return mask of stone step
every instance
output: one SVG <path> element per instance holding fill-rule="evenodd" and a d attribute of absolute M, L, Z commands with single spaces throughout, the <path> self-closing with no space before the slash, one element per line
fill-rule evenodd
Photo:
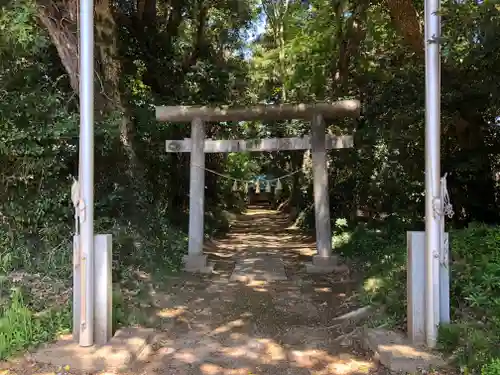
<path fill-rule="evenodd" d="M 229 281 L 240 281 L 244 282 L 261 281 L 265 281 L 267 282 L 287 280 L 284 263 L 282 259 L 271 255 L 262 255 L 252 258 L 241 258 L 236 261 L 234 269 Z"/>

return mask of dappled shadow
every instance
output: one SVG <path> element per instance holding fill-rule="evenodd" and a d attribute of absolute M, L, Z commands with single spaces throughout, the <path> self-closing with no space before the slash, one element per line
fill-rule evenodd
<path fill-rule="evenodd" d="M 169 294 L 157 294 L 157 327 L 159 332 L 154 343 L 154 354 L 145 362 L 138 362 L 134 373 L 195 374 L 339 374 L 368 374 L 378 370 L 377 366 L 367 358 L 357 346 L 355 338 L 356 325 L 348 320 L 337 319 L 341 315 L 355 308 L 349 301 L 349 292 L 338 286 L 319 286 L 314 283 L 302 283 L 280 282 L 276 283 L 256 282 L 247 285 L 227 280 L 214 280 L 208 284 L 209 277 L 193 276 L 173 288 Z"/>
<path fill-rule="evenodd" d="M 261 255 L 281 257 L 287 266 L 294 266 L 309 261 L 316 251 L 314 239 L 304 235 L 298 230 L 292 227 L 292 223 L 286 215 L 279 212 L 252 206 L 244 215 L 240 215 L 236 221 L 231 224 L 231 232 L 224 238 L 216 242 L 216 251 L 205 251 L 217 265 L 219 260 L 223 260 L 231 259 L 234 263 L 235 259 L 252 258 Z"/>
<path fill-rule="evenodd" d="M 383 371 L 365 355 L 357 343 L 358 324 L 350 319 L 341 316 L 358 308 L 353 297 L 359 285 L 347 274 L 313 275 L 306 274 L 303 265 L 315 252 L 315 241 L 291 227 L 287 216 L 275 211 L 253 208 L 233 222 L 231 232 L 206 251 L 215 263 L 215 273 L 211 275 L 184 274 L 179 278 L 172 279 L 164 289 L 155 291 L 153 304 L 156 310 L 155 326 L 159 332 L 153 345 L 153 355 L 144 362 L 138 362 L 133 373 L 192 374 L 216 375 L 237 374 L 315 374 L 365 374 Z M 287 277 L 278 281 L 258 277 L 243 283 L 231 279 L 235 263 L 252 263 L 255 258 L 269 264 L 278 260 L 283 262 Z"/>
<path fill-rule="evenodd" d="M 142 288 L 148 291 L 148 301 L 143 303 L 150 316 L 148 325 L 156 331 L 149 351 L 123 373 L 137 374 L 208 375 L 250 374 L 259 375 L 339 375 L 384 373 L 382 369 L 367 356 L 357 343 L 358 322 L 344 315 L 358 309 L 354 296 L 359 284 L 347 274 L 313 275 L 306 274 L 302 263 L 315 253 L 314 241 L 291 228 L 286 216 L 275 211 L 252 209 L 233 223 L 231 233 L 209 248 L 210 259 L 216 263 L 214 275 L 200 275 L 184 273 L 171 277 L 162 285 L 154 285 L 148 275 L 139 274 L 138 281 L 148 286 Z M 280 281 L 258 280 L 243 283 L 231 280 L 235 262 L 250 258 L 265 259 L 280 259 L 286 270 L 286 277 Z"/>

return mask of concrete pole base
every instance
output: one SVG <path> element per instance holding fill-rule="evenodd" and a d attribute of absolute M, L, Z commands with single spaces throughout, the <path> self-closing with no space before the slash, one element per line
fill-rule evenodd
<path fill-rule="evenodd" d="M 407 310 L 408 335 L 410 342 L 414 345 L 424 345 L 426 342 L 426 324 L 425 320 L 426 302 L 425 295 L 426 291 L 425 287 L 426 281 L 426 257 L 425 248 L 426 244 L 425 231 L 408 231 L 407 236 Z M 436 267 L 439 267 L 439 292 L 438 299 L 435 295 L 434 308 L 439 310 L 439 323 L 449 323 L 450 319 L 450 273 L 448 264 L 449 250 L 449 233 L 445 232 L 442 241 L 443 244 L 440 249 L 440 257 L 435 259 Z"/>
<path fill-rule="evenodd" d="M 330 273 L 336 271 L 342 267 L 338 267 L 338 257 L 334 255 L 327 257 L 323 257 L 318 255 L 314 255 L 311 263 L 306 263 L 306 273 Z"/>
<path fill-rule="evenodd" d="M 112 335 L 112 234 L 95 234 L 94 239 L 94 312 L 94 325 L 93 332 L 94 344 L 99 345 L 104 345 L 111 339 Z M 80 340 L 82 291 L 81 290 L 81 266 L 80 261 L 81 255 L 79 249 L 79 234 L 73 237 L 73 339 L 78 342 Z"/>
<path fill-rule="evenodd" d="M 214 264 L 209 262 L 208 261 L 208 256 L 204 254 L 198 255 L 185 255 L 183 258 L 184 270 L 188 272 L 195 273 L 211 274 L 214 268 Z"/>

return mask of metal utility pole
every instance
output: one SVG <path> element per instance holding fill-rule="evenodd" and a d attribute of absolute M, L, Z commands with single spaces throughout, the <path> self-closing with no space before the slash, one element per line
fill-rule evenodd
<path fill-rule="evenodd" d="M 80 103 L 80 132 L 79 155 L 79 178 L 81 187 L 79 212 L 80 216 L 80 238 L 79 245 L 82 283 L 79 345 L 84 347 L 93 346 L 94 340 L 94 249 L 94 123 L 94 0 L 79 0 L 80 16 L 80 54 L 79 58 L 80 66 L 79 91 Z"/>
<path fill-rule="evenodd" d="M 440 116 L 441 84 L 440 76 L 441 72 L 440 59 L 440 53 L 441 21 L 439 13 L 440 7 L 440 0 L 425 0 L 425 76 L 426 96 L 425 159 L 425 233 L 426 237 L 425 262 L 426 276 L 425 291 L 426 313 L 425 319 L 426 323 L 426 343 L 431 348 L 435 347 L 437 338 L 437 330 L 439 322 L 439 257 L 441 245 L 441 218 L 442 201 L 440 183 L 440 143 L 441 131 Z"/>

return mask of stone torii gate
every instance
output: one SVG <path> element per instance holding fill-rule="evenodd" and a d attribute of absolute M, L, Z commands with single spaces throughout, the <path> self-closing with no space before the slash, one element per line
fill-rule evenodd
<path fill-rule="evenodd" d="M 211 273 L 213 266 L 207 262 L 207 255 L 203 254 L 204 227 L 205 153 L 225 152 L 296 150 L 312 149 L 313 179 L 317 254 L 313 258 L 312 263 L 306 265 L 309 273 L 330 272 L 335 268 L 337 259 L 332 253 L 330 215 L 326 150 L 330 149 L 349 148 L 353 146 L 352 136 L 327 136 L 324 119 L 345 118 L 358 118 L 360 114 L 360 103 L 356 100 L 345 100 L 330 103 L 267 105 L 239 108 L 222 107 L 218 108 L 187 106 L 156 106 L 156 117 L 157 121 L 180 122 L 191 122 L 191 137 L 183 140 L 166 140 L 166 152 L 190 152 L 190 195 L 189 218 L 189 238 L 188 253 L 184 258 L 185 270 L 192 272 Z M 311 121 L 311 136 L 291 138 L 272 138 L 253 140 L 205 140 L 204 122 L 217 122 L 267 120 L 290 120 L 292 119 L 303 119 Z"/>

